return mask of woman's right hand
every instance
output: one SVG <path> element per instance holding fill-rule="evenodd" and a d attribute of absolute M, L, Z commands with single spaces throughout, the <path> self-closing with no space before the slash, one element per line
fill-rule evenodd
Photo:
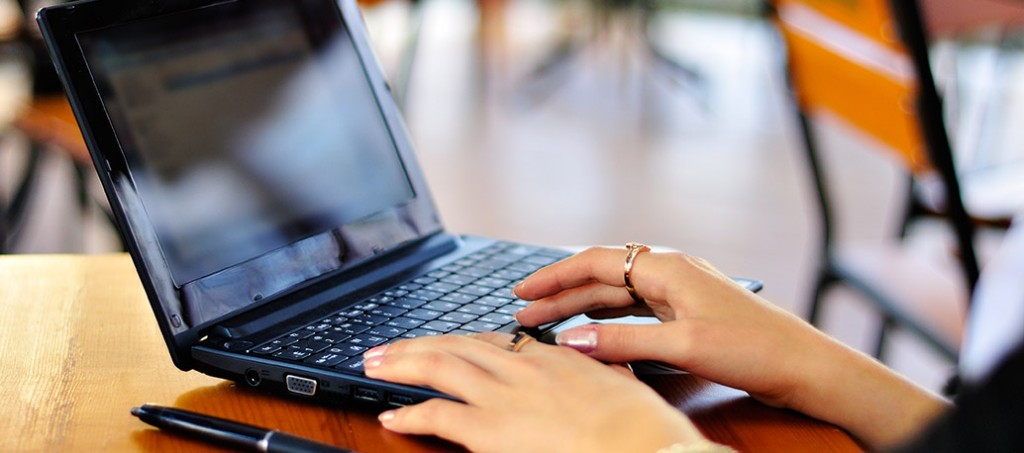
<path fill-rule="evenodd" d="M 945 401 L 911 384 L 872 359 L 834 341 L 805 322 L 743 288 L 702 259 L 679 253 L 640 253 L 635 259 L 631 279 L 639 296 L 646 300 L 646 307 L 638 306 L 624 288 L 623 265 L 627 251 L 623 249 L 593 248 L 536 272 L 514 289 L 517 296 L 534 302 L 516 315 L 519 322 L 526 326 L 535 326 L 584 312 L 594 317 L 644 314 L 657 316 L 663 323 L 651 325 L 622 325 L 608 324 L 581 326 L 558 334 L 558 343 L 610 363 L 644 360 L 660 361 L 725 385 L 748 391 L 754 397 L 773 406 L 790 408 L 840 425 L 874 447 L 895 444 L 915 432 L 945 408 Z"/>

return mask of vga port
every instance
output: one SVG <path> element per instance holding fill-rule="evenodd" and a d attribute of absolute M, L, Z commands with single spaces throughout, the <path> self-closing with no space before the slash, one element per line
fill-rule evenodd
<path fill-rule="evenodd" d="M 315 379 L 291 375 L 286 375 L 286 386 L 289 391 L 299 394 L 309 396 L 313 396 L 317 389 L 317 382 Z"/>

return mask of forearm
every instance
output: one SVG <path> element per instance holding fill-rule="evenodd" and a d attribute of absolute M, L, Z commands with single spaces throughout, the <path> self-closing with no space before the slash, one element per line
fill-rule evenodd
<path fill-rule="evenodd" d="M 949 402 L 901 377 L 873 359 L 837 342 L 829 340 L 818 344 L 820 361 L 812 366 L 795 393 L 790 407 L 808 415 L 831 422 L 846 429 L 853 435 L 874 449 L 896 445 L 912 437 L 950 407 Z"/>

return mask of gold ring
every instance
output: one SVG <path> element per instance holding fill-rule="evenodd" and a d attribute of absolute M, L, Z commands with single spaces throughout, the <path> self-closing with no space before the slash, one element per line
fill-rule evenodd
<path fill-rule="evenodd" d="M 641 243 L 634 242 L 630 242 L 625 245 L 628 251 L 625 261 L 624 268 L 624 283 L 627 291 L 637 305 L 646 306 L 646 301 L 638 295 L 631 281 L 631 275 L 635 260 L 638 254 L 642 252 L 649 252 L 651 248 Z"/>
<path fill-rule="evenodd" d="M 513 352 L 518 352 L 529 342 L 533 340 L 533 338 L 527 334 L 523 332 L 517 332 L 508 344 L 509 350 Z"/>

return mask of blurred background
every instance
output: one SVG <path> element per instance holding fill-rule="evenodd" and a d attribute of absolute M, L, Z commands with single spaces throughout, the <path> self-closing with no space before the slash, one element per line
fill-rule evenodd
<path fill-rule="evenodd" d="M 400 99 L 412 137 L 448 230 L 550 246 L 613 245 L 636 241 L 682 250 L 708 259 L 729 274 L 764 280 L 764 297 L 804 317 L 813 295 L 821 246 L 820 215 L 800 128 L 787 87 L 785 47 L 761 0 L 418 0 L 362 1 L 372 41 Z M 33 63 L 35 39 L 18 3 L 0 0 L 5 39 L 0 52 L 0 207 L 4 207 L 3 253 L 114 253 L 123 249 L 105 212 L 102 192 L 87 162 L 56 138 L 23 123 L 39 100 L 61 95 L 44 81 L 45 62 Z M 1021 164 L 1024 71 L 1019 37 L 1008 27 L 984 25 L 933 38 L 929 43 L 937 84 L 945 96 L 948 130 L 960 161 L 981 161 L 990 166 Z M 907 181 L 904 168 L 879 141 L 839 121 L 826 122 L 818 131 L 821 158 L 830 170 L 835 234 L 841 241 L 880 241 L 892 238 L 904 219 Z M 857 292 L 841 287 L 829 293 L 833 301 L 818 323 L 838 339 L 870 352 L 880 320 Z M 893 332 L 885 361 L 924 386 L 939 390 L 951 375 L 956 363 L 904 331 Z M 1001 226 L 979 232 L 992 247 L 998 247 Z M 940 247 L 950 247 L 945 231 L 931 231 Z"/>

